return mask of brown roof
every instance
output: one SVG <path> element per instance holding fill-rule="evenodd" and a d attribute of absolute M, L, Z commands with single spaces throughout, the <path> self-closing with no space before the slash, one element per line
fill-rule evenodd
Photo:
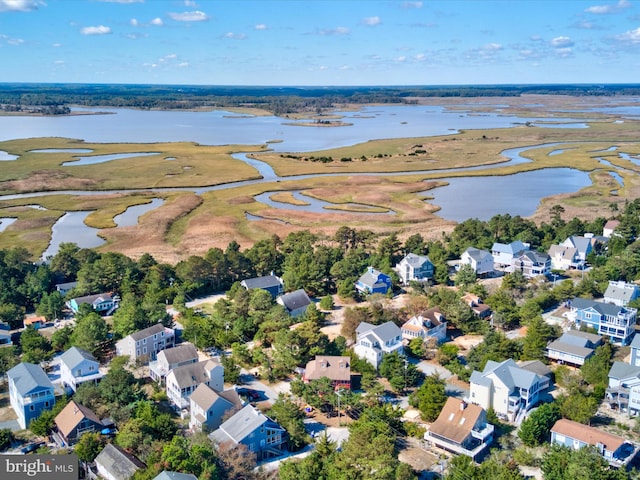
<path fill-rule="evenodd" d="M 456 443 L 461 444 L 470 434 L 483 411 L 481 407 L 477 405 L 467 403 L 459 399 L 449 397 L 442 410 L 438 418 L 430 427 L 429 431 Z"/>
<path fill-rule="evenodd" d="M 565 419 L 561 419 L 556 422 L 551 431 L 588 444 L 594 446 L 601 444 L 609 451 L 614 452 L 625 443 L 625 439 L 623 438 L 580 423 Z"/>
<path fill-rule="evenodd" d="M 305 378 L 308 380 L 315 380 L 323 377 L 327 377 L 331 380 L 336 381 L 350 381 L 351 376 L 350 369 L 350 356 L 316 356 L 316 358 L 308 363 L 305 370 Z"/>
<path fill-rule="evenodd" d="M 92 410 L 71 400 L 60 412 L 56 417 L 54 421 L 59 431 L 66 437 L 76 428 L 81 421 L 86 418 L 95 423 L 102 425 L 101 421 Z"/>

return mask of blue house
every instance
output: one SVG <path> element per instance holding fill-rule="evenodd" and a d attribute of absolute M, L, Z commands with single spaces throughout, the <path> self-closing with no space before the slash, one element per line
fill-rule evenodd
<path fill-rule="evenodd" d="M 44 371 L 39 365 L 23 362 L 10 369 L 7 373 L 9 384 L 10 403 L 18 417 L 18 422 L 23 429 L 27 429 L 31 421 L 38 418 L 44 410 L 51 410 L 55 404 L 54 387 Z"/>
<path fill-rule="evenodd" d="M 355 285 L 356 290 L 365 295 L 378 293 L 385 294 L 392 288 L 392 284 L 391 277 L 369 266 L 366 271 L 358 280 Z"/>
<path fill-rule="evenodd" d="M 232 416 L 217 429 L 208 436 L 216 443 L 230 442 L 234 445 L 243 444 L 252 452 L 256 454 L 258 460 L 281 455 L 283 446 L 286 442 L 287 433 L 280 425 L 249 404 Z"/>
<path fill-rule="evenodd" d="M 620 306 L 610 303 L 598 302 L 593 300 L 581 298 L 574 298 L 571 303 L 571 314 L 575 320 L 576 326 L 580 327 L 583 325 L 595 329 L 598 335 L 608 336 L 611 342 L 620 345 L 628 345 L 634 335 L 637 316 L 637 310 L 633 308 Z"/>
<path fill-rule="evenodd" d="M 281 278 L 273 274 L 243 280 L 241 284 L 246 290 L 257 289 L 262 289 L 268 291 L 274 299 L 284 293 L 284 284 Z"/>

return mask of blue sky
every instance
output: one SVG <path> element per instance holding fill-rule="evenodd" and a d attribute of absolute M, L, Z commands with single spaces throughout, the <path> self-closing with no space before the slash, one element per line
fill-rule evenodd
<path fill-rule="evenodd" d="M 548 83 L 638 83 L 640 64 L 640 1 L 630 0 L 421 0 L 275 0 L 0 0 L 0 82 L 144 83 L 226 85 L 414 85 Z"/>

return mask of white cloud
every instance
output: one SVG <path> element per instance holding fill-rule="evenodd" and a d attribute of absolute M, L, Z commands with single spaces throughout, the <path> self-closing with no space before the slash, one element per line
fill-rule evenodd
<path fill-rule="evenodd" d="M 376 26 L 381 24 L 382 23 L 380 17 L 376 16 L 371 16 L 373 17 L 367 17 L 363 18 L 362 22 L 364 25 L 371 26 Z"/>
<path fill-rule="evenodd" d="M 627 43 L 635 45 L 640 44 L 640 27 L 633 30 L 628 31 L 615 37 L 618 40 L 624 43 Z"/>
<path fill-rule="evenodd" d="M 57 60 L 53 62 L 55 63 L 53 64 L 60 65 L 65 63 L 64 60 Z"/>
<path fill-rule="evenodd" d="M 209 16 L 205 13 L 196 9 L 195 11 L 191 11 L 179 13 L 171 12 L 167 15 L 171 18 L 176 21 L 192 22 L 205 21 L 209 19 Z"/>
<path fill-rule="evenodd" d="M 571 48 L 560 48 L 556 49 L 556 54 L 561 57 L 564 58 L 573 56 L 573 52 Z"/>
<path fill-rule="evenodd" d="M 396 58 L 396 61 L 401 62 L 405 62 L 407 59 L 407 57 L 405 56 L 400 56 Z"/>
<path fill-rule="evenodd" d="M 224 34 L 224 38 L 227 38 L 237 40 L 243 40 L 247 38 L 247 36 L 243 33 L 226 32 L 228 33 Z"/>
<path fill-rule="evenodd" d="M 339 70 L 349 70 L 352 68 L 348 65 L 343 65 L 339 67 Z"/>
<path fill-rule="evenodd" d="M 552 39 L 550 43 L 552 47 L 557 48 L 565 48 L 572 47 L 574 44 L 573 40 L 572 40 L 568 37 L 563 36 L 559 36 Z"/>
<path fill-rule="evenodd" d="M 19 38 L 10 38 L 6 40 L 8 44 L 14 46 L 18 46 L 24 43 L 24 40 Z"/>
<path fill-rule="evenodd" d="M 81 29 L 81 33 L 84 35 L 101 35 L 108 34 L 112 33 L 111 28 L 106 26 L 100 25 L 98 26 L 93 26 L 85 27 Z"/>
<path fill-rule="evenodd" d="M 156 26 L 163 26 L 163 24 L 164 24 L 162 19 L 158 17 L 157 17 L 152 20 L 151 20 L 150 24 Z"/>
<path fill-rule="evenodd" d="M 130 25 L 135 27 L 139 26 L 139 23 L 137 19 L 133 18 L 130 21 Z"/>
<path fill-rule="evenodd" d="M 619 0 L 617 3 L 613 4 L 598 5 L 589 7 L 584 12 L 595 14 L 613 14 L 619 12 L 623 10 L 631 7 L 631 3 L 627 0 Z"/>
<path fill-rule="evenodd" d="M 425 54 L 421 53 L 414 56 L 414 60 L 419 61 L 421 62 L 426 60 L 427 58 Z"/>
<path fill-rule="evenodd" d="M 330 29 L 325 29 L 317 31 L 318 34 L 323 36 L 340 35 L 346 35 L 350 34 L 350 30 L 346 27 L 336 27 L 338 28 Z"/>
<path fill-rule="evenodd" d="M 186 7 L 195 8 L 198 6 L 196 2 L 192 0 L 185 0 L 184 3 Z"/>
<path fill-rule="evenodd" d="M 267 30 L 268 28 L 266 24 L 258 24 L 253 28 L 256 30 Z"/>
<path fill-rule="evenodd" d="M 330 68 L 327 66 L 323 65 L 319 67 L 319 70 L 324 71 L 324 70 L 328 70 Z"/>
<path fill-rule="evenodd" d="M 177 55 L 175 54 L 168 54 L 161 58 L 160 61 L 162 62 L 175 59 L 177 58 Z"/>
<path fill-rule="evenodd" d="M 41 6 L 46 6 L 45 2 L 38 0 L 0 0 L 0 12 L 7 11 L 12 11 L 27 12 L 31 11 L 36 10 Z"/>
<path fill-rule="evenodd" d="M 55 43 L 51 45 L 53 46 L 51 47 L 58 48 L 62 46 L 62 44 L 60 43 Z"/>
<path fill-rule="evenodd" d="M 498 51 L 503 49 L 503 47 L 501 44 L 495 43 L 491 43 L 483 46 L 482 49 L 486 51 Z"/>
<path fill-rule="evenodd" d="M 406 1 L 401 4 L 401 8 L 408 9 L 417 9 L 422 8 L 424 2 L 420 1 Z"/>
<path fill-rule="evenodd" d="M 177 65 L 179 66 L 177 67 L 184 68 L 189 66 L 189 62 L 183 62 Z"/>

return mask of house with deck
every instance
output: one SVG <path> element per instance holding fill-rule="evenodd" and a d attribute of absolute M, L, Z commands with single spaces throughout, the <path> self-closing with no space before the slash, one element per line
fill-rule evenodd
<path fill-rule="evenodd" d="M 287 435 L 286 430 L 255 407 L 249 404 L 233 415 L 208 436 L 217 445 L 228 441 L 233 445 L 245 445 L 251 452 L 255 453 L 258 460 L 274 457 L 282 455 L 284 447 L 287 441 Z"/>
<path fill-rule="evenodd" d="M 355 285 L 357 291 L 364 295 L 375 294 L 375 293 L 386 294 L 392 289 L 392 282 L 391 277 L 381 272 L 370 266 L 369 266 L 366 271 L 358 280 Z"/>
<path fill-rule="evenodd" d="M 614 468 L 626 468 L 629 464 L 636 456 L 638 451 L 639 446 L 624 438 L 590 426 L 566 419 L 560 419 L 554 425 L 551 430 L 551 444 L 559 445 L 571 448 L 577 450 L 586 447 L 594 447 L 599 454 Z"/>
<path fill-rule="evenodd" d="M 546 357 L 561 364 L 567 364 L 573 366 L 580 366 L 584 365 L 585 361 L 593 355 L 597 347 L 603 344 L 603 340 L 602 336 L 577 330 L 569 330 L 560 337 L 548 344 Z"/>
<path fill-rule="evenodd" d="M 57 444 L 61 447 L 66 447 L 73 446 L 84 433 L 93 432 L 99 432 L 105 427 L 102 422 L 92 410 L 76 402 L 72 399 L 60 412 L 54 419 L 54 429 L 52 435 Z"/>
<path fill-rule="evenodd" d="M 572 269 L 580 269 L 584 268 L 584 263 L 579 257 L 577 248 L 555 244 L 550 246 L 548 252 L 551 262 L 551 268 L 554 270 L 559 270 L 564 271 Z"/>
<path fill-rule="evenodd" d="M 449 396 L 436 421 L 431 424 L 424 436 L 427 443 L 451 452 L 468 456 L 476 461 L 487 452 L 493 440 L 494 426 L 487 422 L 486 413 L 484 409 L 478 405 L 472 404 L 460 399 Z"/>
<path fill-rule="evenodd" d="M 630 416 L 637 416 L 640 412 L 640 366 L 638 366 L 619 361 L 614 361 L 608 374 L 608 386 L 605 392 L 605 400 L 610 408 L 626 413 Z"/>
<path fill-rule="evenodd" d="M 640 288 L 635 284 L 622 281 L 610 281 L 604 293 L 604 302 L 611 303 L 620 306 L 626 306 L 631 302 L 639 297 L 640 297 Z"/>
<path fill-rule="evenodd" d="M 161 350 L 157 355 L 157 360 L 149 362 L 149 373 L 152 380 L 160 383 L 164 383 L 165 378 L 171 370 L 181 366 L 197 363 L 199 358 L 196 348 L 191 343 L 184 343 L 174 347 Z"/>
<path fill-rule="evenodd" d="M 443 312 L 437 307 L 433 307 L 417 315 L 412 317 L 402 325 L 401 330 L 403 339 L 410 341 L 416 338 L 420 338 L 425 341 L 430 338 L 434 338 L 439 343 L 445 341 L 447 336 L 447 322 Z"/>
<path fill-rule="evenodd" d="M 484 276 L 492 274 L 494 271 L 494 258 L 488 250 L 479 249 L 474 247 L 468 247 L 462 254 L 459 261 L 458 268 L 465 264 L 470 266 L 478 276 Z"/>
<path fill-rule="evenodd" d="M 69 388 L 74 392 L 80 384 L 88 382 L 97 383 L 104 377 L 105 372 L 100 371 L 100 366 L 98 360 L 90 353 L 78 347 L 73 346 L 66 351 L 61 355 L 59 360 L 60 368 L 60 377 L 62 385 Z"/>
<path fill-rule="evenodd" d="M 175 347 L 175 332 L 172 328 L 166 327 L 160 323 L 158 323 L 146 328 L 128 335 L 116 343 L 116 355 L 121 356 L 128 356 L 131 362 L 148 362 L 157 358 L 157 354 L 164 349 Z"/>
<path fill-rule="evenodd" d="M 478 295 L 471 293 L 465 293 L 461 298 L 462 301 L 467 304 L 472 311 L 473 315 L 481 319 L 486 319 L 491 317 L 492 313 L 490 306 L 484 303 L 482 299 Z"/>
<path fill-rule="evenodd" d="M 356 343 L 354 349 L 355 354 L 359 357 L 365 360 L 377 368 L 380 364 L 384 355 L 395 352 L 402 355 L 404 353 L 402 339 L 402 334 L 401 329 L 394 323 L 390 321 L 380 325 L 373 325 L 363 321 L 356 329 Z"/>
<path fill-rule="evenodd" d="M 506 244 L 497 242 L 493 244 L 491 252 L 494 262 L 494 268 L 500 270 L 511 271 L 513 265 L 513 261 L 529 249 L 529 244 L 524 243 L 519 240 Z"/>
<path fill-rule="evenodd" d="M 411 281 L 426 282 L 433 279 L 435 267 L 428 257 L 429 256 L 419 255 L 412 253 L 408 253 L 394 268 L 404 285 L 408 285 Z"/>
<path fill-rule="evenodd" d="M 593 245 L 594 241 L 593 235 L 589 236 L 570 236 L 563 242 L 560 245 L 567 247 L 572 247 L 576 248 L 577 252 L 577 256 L 579 263 L 578 269 L 586 267 L 587 263 L 587 258 L 589 254 L 593 251 Z"/>
<path fill-rule="evenodd" d="M 612 343 L 625 346 L 629 344 L 635 333 L 635 328 L 637 317 L 637 311 L 635 308 L 619 306 L 611 303 L 600 302 L 594 300 L 576 297 L 570 303 L 570 318 L 574 320 L 576 327 L 580 328 L 582 326 L 593 328 L 599 335 L 608 337 Z"/>
<path fill-rule="evenodd" d="M 9 389 L 10 404 L 17 416 L 18 423 L 22 429 L 26 429 L 31 421 L 38 418 L 44 410 L 51 410 L 55 404 L 54 387 L 52 383 L 42 368 L 39 365 L 23 362 L 8 370 L 7 374 Z"/>
<path fill-rule="evenodd" d="M 171 370 L 166 377 L 166 392 L 170 402 L 180 409 L 185 409 L 189 407 L 189 397 L 197 388 L 200 384 L 204 384 L 210 387 L 214 390 L 220 392 L 224 389 L 224 367 L 218 362 L 211 360 L 204 361 L 180 366 Z"/>
<path fill-rule="evenodd" d="M 513 260 L 513 267 L 512 271 L 519 271 L 527 278 L 533 278 L 542 275 L 548 274 L 551 270 L 551 258 L 545 253 L 539 252 L 535 250 L 526 250 Z"/>
<path fill-rule="evenodd" d="M 351 389 L 351 373 L 350 366 L 351 360 L 349 356 L 332 356 L 318 355 L 312 360 L 308 362 L 304 371 L 302 378 L 305 383 L 325 377 L 331 380 L 332 385 L 336 389 Z"/>

